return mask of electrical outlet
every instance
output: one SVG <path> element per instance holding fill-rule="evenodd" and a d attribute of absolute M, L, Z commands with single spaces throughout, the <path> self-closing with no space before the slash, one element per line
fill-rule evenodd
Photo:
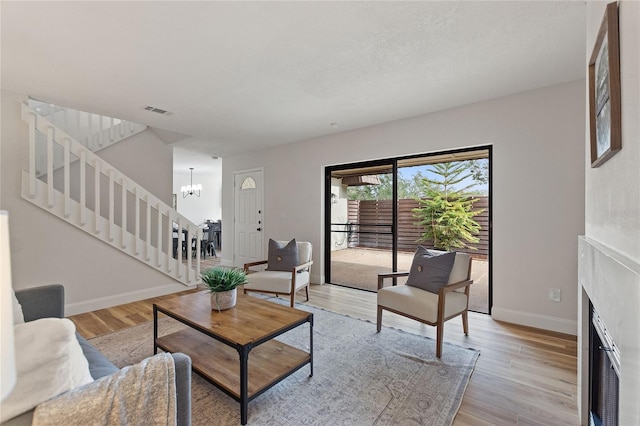
<path fill-rule="evenodd" d="M 560 289 L 556 289 L 550 288 L 549 291 L 549 300 L 555 302 L 560 302 L 561 300 L 561 291 Z"/>

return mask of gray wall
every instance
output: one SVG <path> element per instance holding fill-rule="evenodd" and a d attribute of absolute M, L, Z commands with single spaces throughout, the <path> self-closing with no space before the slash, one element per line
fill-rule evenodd
<path fill-rule="evenodd" d="M 223 164 L 223 222 L 227 231 L 223 233 L 224 261 L 231 264 L 233 260 L 233 171 L 264 167 L 264 243 L 270 238 L 287 239 L 293 237 L 314 243 L 313 283 L 323 283 L 323 225 L 324 167 L 336 164 L 489 144 L 493 144 L 493 211 L 494 217 L 493 251 L 494 318 L 567 333 L 576 333 L 577 299 L 577 236 L 584 232 L 584 196 L 585 80 L 568 83 L 412 118 L 226 158 Z M 548 299 L 549 288 L 561 288 L 563 301 L 555 304 Z M 531 204 L 547 206 L 542 209 L 530 209 Z"/>

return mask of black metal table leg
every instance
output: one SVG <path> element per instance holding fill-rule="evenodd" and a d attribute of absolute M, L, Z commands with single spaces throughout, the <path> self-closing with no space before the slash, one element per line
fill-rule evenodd
<path fill-rule="evenodd" d="M 241 424 L 246 426 L 248 418 L 248 356 L 250 348 L 246 346 L 238 348 L 240 359 L 240 398 Z"/>
<path fill-rule="evenodd" d="M 309 378 L 313 376 L 313 316 L 312 314 L 309 321 L 310 325 L 310 374 Z"/>
<path fill-rule="evenodd" d="M 157 349 L 158 349 L 157 345 L 158 331 L 158 320 L 157 322 L 158 312 L 157 307 L 154 303 L 153 307 L 154 327 L 154 352 L 153 350 L 154 355 L 157 354 Z"/>

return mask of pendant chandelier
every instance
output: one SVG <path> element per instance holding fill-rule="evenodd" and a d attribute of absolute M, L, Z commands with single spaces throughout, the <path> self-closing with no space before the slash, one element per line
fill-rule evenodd
<path fill-rule="evenodd" d="M 185 198 L 189 195 L 194 195 L 194 194 L 198 197 L 200 197 L 202 188 L 202 184 L 193 184 L 193 172 L 194 168 L 192 167 L 190 168 L 191 174 L 191 184 L 189 185 L 183 186 L 182 185 L 181 190 L 183 197 L 184 198 Z"/>

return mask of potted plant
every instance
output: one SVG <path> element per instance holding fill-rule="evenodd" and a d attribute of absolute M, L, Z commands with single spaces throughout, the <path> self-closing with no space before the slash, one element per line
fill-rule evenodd
<path fill-rule="evenodd" d="M 240 269 L 224 267 L 215 267 L 204 270 L 201 274 L 202 281 L 211 293 L 211 303 L 212 309 L 222 310 L 229 309 L 235 306 L 237 298 L 237 286 L 247 283 L 246 275 L 244 271 Z"/>

